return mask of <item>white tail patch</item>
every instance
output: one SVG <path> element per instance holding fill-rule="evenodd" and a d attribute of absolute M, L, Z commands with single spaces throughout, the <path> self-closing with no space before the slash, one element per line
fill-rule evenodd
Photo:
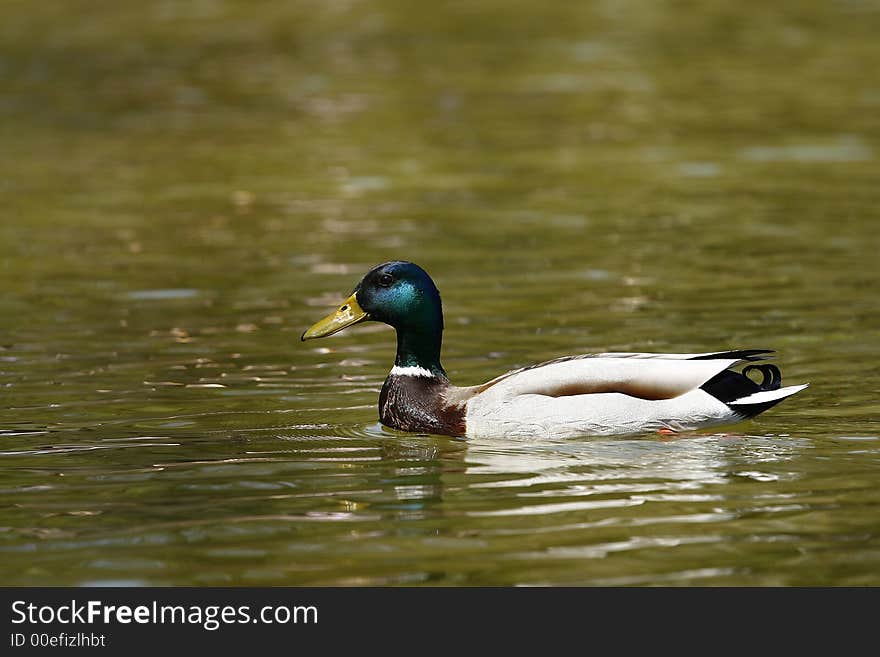
<path fill-rule="evenodd" d="M 390 372 L 390 376 L 404 376 L 427 377 L 432 378 L 436 376 L 430 371 L 419 366 L 399 366 L 395 365 Z"/>
<path fill-rule="evenodd" d="M 809 384 L 790 386 L 775 390 L 761 391 L 727 403 L 731 405 L 744 405 L 759 404 L 779 400 L 792 395 L 808 387 Z"/>

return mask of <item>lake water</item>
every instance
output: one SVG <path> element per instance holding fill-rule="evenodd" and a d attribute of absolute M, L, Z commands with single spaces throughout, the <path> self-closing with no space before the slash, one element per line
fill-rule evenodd
<path fill-rule="evenodd" d="M 880 4 L 867 0 L 791 2 L 446 2 L 426 6 L 401 2 L 80 2 L 8 5 L 0 29 L 0 581 L 7 585 L 880 585 L 880 77 Z M 603 351 L 711 351 L 732 348 L 774 348 L 786 384 L 810 382 L 812 387 L 755 420 L 724 429 L 683 435 L 526 442 L 464 440 L 394 433 L 377 425 L 377 394 L 393 358 L 394 332 L 381 325 L 361 325 L 327 340 L 299 343 L 300 332 L 345 297 L 369 266 L 390 259 L 414 260 L 431 272 L 443 295 L 446 320 L 444 364 L 456 384 L 477 384 L 509 369 L 562 355 Z"/>

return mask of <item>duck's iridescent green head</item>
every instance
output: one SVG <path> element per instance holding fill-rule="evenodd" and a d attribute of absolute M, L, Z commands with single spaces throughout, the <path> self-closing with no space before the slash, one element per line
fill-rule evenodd
<path fill-rule="evenodd" d="M 384 322 L 398 329 L 427 330 L 442 332 L 443 327 L 442 308 L 439 292 L 431 278 L 421 267 L 410 262 L 394 261 L 377 266 L 367 273 L 355 289 L 354 293 L 360 306 L 371 320 Z"/>
<path fill-rule="evenodd" d="M 390 325 L 397 330 L 398 339 L 397 366 L 418 366 L 439 373 L 443 372 L 439 359 L 443 328 L 442 305 L 438 290 L 429 275 L 419 265 L 404 261 L 392 261 L 376 266 L 367 273 L 338 310 L 318 322 L 302 335 L 303 340 L 331 335 L 350 325 L 366 320 L 379 321 Z"/>

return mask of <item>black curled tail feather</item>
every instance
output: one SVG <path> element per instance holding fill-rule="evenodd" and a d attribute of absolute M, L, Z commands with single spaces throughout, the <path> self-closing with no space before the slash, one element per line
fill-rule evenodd
<path fill-rule="evenodd" d="M 761 364 L 759 365 L 749 365 L 742 370 L 742 375 L 748 379 L 751 371 L 757 371 L 761 373 L 762 379 L 760 383 L 756 384 L 758 387 L 758 391 L 765 391 L 776 390 L 781 387 L 782 379 L 779 368 L 771 364 Z"/>
<path fill-rule="evenodd" d="M 730 403 L 761 391 L 777 390 L 781 387 L 782 379 L 780 370 L 775 365 L 763 363 L 745 367 L 741 372 L 730 370 L 724 370 L 710 379 L 701 386 L 703 390 L 725 403 Z M 748 375 L 753 372 L 759 372 L 762 376 L 760 383 L 756 382 Z"/>
<path fill-rule="evenodd" d="M 778 390 L 782 383 L 781 371 L 775 365 L 764 363 L 756 365 L 749 365 L 740 372 L 732 370 L 724 370 L 707 381 L 700 388 L 728 405 L 735 404 L 732 408 L 745 419 L 753 417 L 776 405 L 782 398 L 756 403 L 734 404 L 738 401 L 758 392 Z M 757 382 L 748 375 L 756 371 L 761 374 L 761 381 Z"/>

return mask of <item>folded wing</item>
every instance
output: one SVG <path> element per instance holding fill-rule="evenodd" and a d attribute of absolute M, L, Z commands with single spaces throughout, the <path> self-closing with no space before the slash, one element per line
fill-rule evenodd
<path fill-rule="evenodd" d="M 559 359 L 509 373 L 481 386 L 479 394 L 500 398 L 508 398 L 520 395 L 533 394 L 556 397 L 615 392 L 646 400 L 671 399 L 697 388 L 721 372 L 744 360 L 740 352 L 726 352 L 719 354 L 607 354 Z M 734 357 L 724 357 L 732 353 Z"/>

